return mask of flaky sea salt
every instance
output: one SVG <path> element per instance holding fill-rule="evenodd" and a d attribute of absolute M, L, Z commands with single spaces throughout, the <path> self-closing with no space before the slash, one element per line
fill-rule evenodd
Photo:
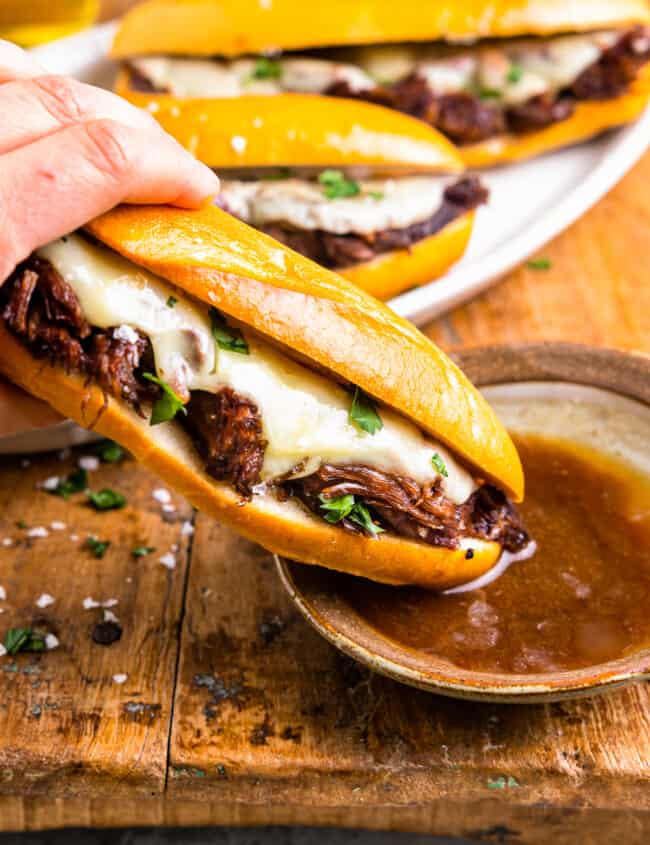
<path fill-rule="evenodd" d="M 118 673 L 112 676 L 113 682 L 117 684 L 123 684 L 128 680 L 128 675 L 124 673 Z"/>
<path fill-rule="evenodd" d="M 171 553 L 167 553 L 160 558 L 159 561 L 162 565 L 171 570 L 175 569 L 176 564 L 176 560 L 175 556 Z"/>
<path fill-rule="evenodd" d="M 243 136 L 237 135 L 231 136 L 230 144 L 232 149 L 238 154 L 243 154 L 247 146 L 247 140 Z"/>
<path fill-rule="evenodd" d="M 58 531 L 65 530 L 67 525 L 63 522 L 59 521 L 54 521 L 50 523 L 50 526 L 51 530 Z"/>
<path fill-rule="evenodd" d="M 47 633 L 44 639 L 45 645 L 47 650 L 52 650 L 58 647 L 60 643 L 59 639 L 52 633 Z"/>
<path fill-rule="evenodd" d="M 30 538 L 44 538 L 49 536 L 49 531 L 45 527 L 41 526 L 37 526 L 30 529 L 26 532 L 26 536 Z"/>
<path fill-rule="evenodd" d="M 55 598 L 51 595 L 46 593 L 42 593 L 38 598 L 35 603 L 39 608 L 45 608 L 51 605 L 55 602 Z"/>
<path fill-rule="evenodd" d="M 181 536 L 192 536 L 194 533 L 194 527 L 190 521 L 186 521 L 182 524 L 181 531 Z"/>
<path fill-rule="evenodd" d="M 78 464 L 80 468 L 84 470 L 89 472 L 96 471 L 99 467 L 100 462 L 98 458 L 94 456 L 90 455 L 86 455 L 79 458 Z"/>
<path fill-rule="evenodd" d="M 158 502 L 162 504 L 166 504 L 171 502 L 171 494 L 167 489 L 163 488 L 158 488 L 153 490 L 152 497 Z"/>

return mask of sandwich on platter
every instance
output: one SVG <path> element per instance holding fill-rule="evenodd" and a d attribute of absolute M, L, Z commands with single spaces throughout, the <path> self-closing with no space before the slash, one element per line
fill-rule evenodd
<path fill-rule="evenodd" d="M 281 116 L 291 112 L 292 94 L 320 97 L 324 120 L 336 114 L 333 98 L 373 103 L 386 114 L 412 116 L 458 144 L 467 166 L 478 167 L 529 157 L 572 144 L 635 119 L 647 105 L 650 94 L 650 8 L 645 0 L 462 0 L 452 3 L 423 3 L 418 0 L 404 0 L 397 9 L 391 0 L 325 0 L 316 7 L 287 0 L 189 0 L 148 0 L 126 15 L 112 50 L 125 63 L 118 87 L 124 93 L 164 94 L 172 108 L 183 109 L 197 99 L 222 103 L 224 121 L 241 114 L 237 104 L 249 97 L 266 97 L 266 102 L 255 102 L 253 112 L 262 122 L 279 108 Z M 251 129 L 243 126 L 242 139 L 253 142 Z M 174 127 L 166 106 L 160 117 Z M 364 127 L 364 112 L 358 112 L 358 126 Z M 305 113 L 303 123 L 308 133 L 309 114 Z"/>
<path fill-rule="evenodd" d="M 354 97 L 328 96 L 338 82 L 369 77 L 346 62 L 302 54 L 270 56 L 265 47 L 259 55 L 226 58 L 229 26 L 250 29 L 237 4 L 210 2 L 173 4 L 147 3 L 126 16 L 116 38 L 113 52 L 124 59 L 116 89 L 122 96 L 152 112 L 164 128 L 206 164 L 218 171 L 222 180 L 221 205 L 227 211 L 329 269 L 335 270 L 382 300 L 439 277 L 464 254 L 473 228 L 476 209 L 488 200 L 488 192 L 476 177 L 463 177 L 464 164 L 453 143 L 434 127 L 411 115 Z M 222 22 L 209 47 L 197 38 L 206 18 Z M 173 18 L 180 28 L 175 46 L 171 44 L 166 27 Z M 282 7 L 274 4 L 270 11 L 283 15 Z M 205 49 L 219 57 L 201 55 Z M 236 16 L 225 24 L 223 16 Z"/>

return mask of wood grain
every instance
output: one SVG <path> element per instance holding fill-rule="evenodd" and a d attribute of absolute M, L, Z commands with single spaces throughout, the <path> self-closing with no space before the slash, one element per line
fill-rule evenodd
<path fill-rule="evenodd" d="M 178 644 L 177 639 L 187 561 L 188 537 L 181 536 L 183 521 L 192 517 L 189 507 L 182 501 L 173 513 L 165 513 L 151 494 L 158 482 L 133 462 L 103 466 L 88 475 L 92 489 L 115 488 L 129 499 L 125 510 L 98 513 L 89 507 L 83 492 L 66 501 L 37 487 L 44 479 L 68 475 L 80 454 L 94 454 L 91 448 L 62 460 L 56 455 L 35 456 L 28 467 L 18 459 L 2 459 L 0 479 L 0 538 L 11 546 L 0 545 L 0 583 L 6 592 L 6 601 L 0 602 L 2 638 L 9 627 L 38 626 L 57 635 L 60 647 L 39 655 L 21 654 L 0 659 L 0 792 L 24 795 L 100 795 L 108 787 L 113 795 L 162 792 L 165 784 L 168 729 Z M 86 598 L 109 603 L 122 628 L 122 639 L 109 646 L 98 645 L 91 639 L 95 624 L 103 619 L 102 608 L 83 609 Z M 89 535 L 111 543 L 103 559 L 96 559 L 84 545 Z M 158 559 L 178 543 L 177 567 L 172 571 L 160 564 Z M 156 546 L 157 552 L 136 560 L 130 550 L 141 545 Z M 42 609 L 36 603 L 46 593 L 55 601 Z M 128 675 L 124 684 L 115 683 L 113 676 Z M 34 529 L 49 536 L 31 538 Z"/>
<path fill-rule="evenodd" d="M 269 555 L 201 516 L 193 538 L 180 535 L 190 510 L 180 501 L 169 515 L 151 495 L 158 482 L 132 462 L 91 472 L 91 486 L 112 486 L 128 494 L 129 508 L 104 515 L 89 511 L 80 495 L 67 502 L 36 489 L 37 481 L 72 469 L 74 457 L 61 461 L 55 456 L 34 457 L 29 468 L 5 459 L 0 474 L 0 542 L 8 536 L 17 544 L 0 548 L 0 583 L 8 593 L 0 606 L 0 633 L 15 624 L 40 622 L 60 638 L 60 648 L 42 655 L 0 659 L 0 829 L 10 830 L 72 825 L 298 823 L 414 830 L 513 843 L 646 843 L 650 830 L 650 704 L 647 684 L 599 698 L 553 706 L 502 707 L 455 702 L 407 689 L 355 666 L 318 637 L 291 609 L 273 572 Z M 647 248 L 650 231 L 650 154 L 597 208 L 541 252 L 553 261 L 550 271 L 517 270 L 486 295 L 426 328 L 447 349 L 505 341 L 562 339 L 650 351 L 650 293 Z M 89 633 L 101 612 L 81 608 L 85 596 L 119 599 L 115 611 L 125 631 L 120 642 L 104 648 L 91 642 Z M 103 560 L 95 560 L 80 545 L 91 532 L 113 543 Z M 63 521 L 67 528 L 29 541 L 18 520 L 32 527 Z M 130 549 L 141 542 L 156 546 L 160 553 L 135 561 Z M 175 570 L 164 569 L 158 558 L 179 543 Z M 41 610 L 33 603 L 44 591 L 56 597 L 55 603 Z M 125 685 L 114 684 L 113 674 L 128 673 Z"/>

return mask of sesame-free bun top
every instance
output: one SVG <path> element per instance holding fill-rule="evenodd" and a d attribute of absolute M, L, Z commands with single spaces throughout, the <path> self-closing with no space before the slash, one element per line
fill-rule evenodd
<path fill-rule="evenodd" d="M 523 497 L 523 473 L 515 446 L 487 403 L 455 364 L 422 333 L 378 301 L 338 275 L 288 249 L 209 203 L 194 211 L 158 206 L 120 206 L 87 225 L 91 234 L 128 259 L 175 284 L 188 293 L 242 322 L 295 356 L 326 371 L 342 382 L 357 385 L 371 396 L 413 420 L 423 430 L 449 447 L 478 477 L 494 482 L 517 501 Z"/>
<path fill-rule="evenodd" d="M 637 22 L 647 22 L 650 14 L 646 0 L 509 0 L 440 2 L 417 0 L 402 0 L 398 6 L 391 0 L 324 0 L 316 4 L 298 3 L 293 0 L 144 0 L 125 14 L 114 41 L 112 55 L 121 58 L 152 53 L 233 56 L 261 52 L 359 44 L 376 44 L 408 41 L 459 40 L 579 31 L 625 26 Z"/>

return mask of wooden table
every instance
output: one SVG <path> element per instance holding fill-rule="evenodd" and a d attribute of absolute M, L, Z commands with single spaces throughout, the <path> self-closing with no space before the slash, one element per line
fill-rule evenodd
<path fill-rule="evenodd" d="M 647 685 L 576 703 L 546 706 L 485 706 L 437 698 L 370 674 L 336 652 L 300 619 L 284 597 L 269 555 L 192 511 L 176 496 L 165 506 L 156 479 L 132 462 L 103 466 L 90 473 L 92 487 L 112 486 L 129 497 L 126 510 L 105 514 L 90 512 L 77 495 L 67 502 L 36 487 L 47 477 L 68 473 L 80 452 L 61 460 L 56 454 L 34 458 L 28 467 L 18 459 L 4 460 L 0 477 L 0 583 L 5 589 L 0 628 L 42 623 L 60 639 L 60 647 L 44 654 L 0 658 L 0 830 L 75 825 L 204 824 L 316 824 L 425 831 L 511 843 L 642 843 L 650 833 L 650 702 Z M 429 326 L 427 332 L 444 347 L 543 339 L 573 340 L 650 351 L 650 298 L 648 246 L 650 231 L 650 154 L 599 206 L 542 252 L 553 261 L 550 271 L 517 270 L 488 294 Z M 91 635 L 104 610 L 83 607 L 87 598 L 109 603 L 123 630 L 121 640 L 109 646 L 94 644 Z M 89 534 L 112 542 L 103 559 L 96 559 L 82 545 Z M 136 545 L 156 546 L 156 551 L 138 559 L 130 553 Z M 35 603 L 46 592 L 56 600 L 42 609 Z M 45 527 L 48 537 L 29 537 L 29 529 Z"/>

